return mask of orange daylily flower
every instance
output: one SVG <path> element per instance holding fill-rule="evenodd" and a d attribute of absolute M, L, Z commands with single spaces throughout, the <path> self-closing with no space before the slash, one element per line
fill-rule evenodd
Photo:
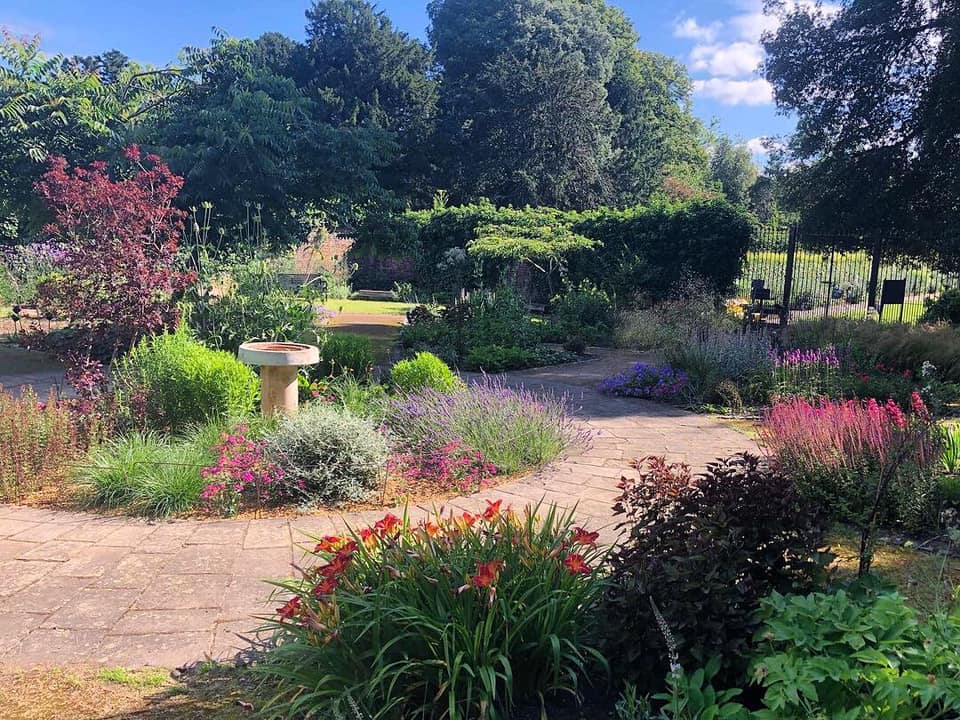
<path fill-rule="evenodd" d="M 588 574 L 591 572 L 591 568 L 585 563 L 584 559 L 580 554 L 572 553 L 567 556 L 563 563 L 570 573 L 575 575 L 580 574 Z"/>
<path fill-rule="evenodd" d="M 320 542 L 316 546 L 314 552 L 320 553 L 318 552 L 335 553 L 343 542 L 343 538 L 337 536 L 329 535 L 323 537 Z"/>
<path fill-rule="evenodd" d="M 336 577 L 327 577 L 316 585 L 314 587 L 311 591 L 314 596 L 320 598 L 332 594 L 338 585 L 339 583 Z"/>
<path fill-rule="evenodd" d="M 487 507 L 483 512 L 483 518 L 489 521 L 499 516 L 502 503 L 502 499 L 492 502 L 487 499 Z"/>
<path fill-rule="evenodd" d="M 377 521 L 374 525 L 374 531 L 378 533 L 381 537 L 391 533 L 402 521 L 397 517 L 390 513 L 387 513 L 382 520 Z"/>
<path fill-rule="evenodd" d="M 595 545 L 599 536 L 599 532 L 590 532 L 580 527 L 574 527 L 574 535 L 572 541 L 574 544 L 589 545 Z"/>
<path fill-rule="evenodd" d="M 284 605 L 276 609 L 276 613 L 280 616 L 281 619 L 288 620 L 300 612 L 302 601 L 300 596 L 294 596 L 287 601 Z"/>
<path fill-rule="evenodd" d="M 490 587 L 497 579 L 500 571 L 504 565 L 503 560 L 494 560 L 486 562 L 476 562 L 477 573 L 470 578 L 472 585 L 477 588 L 484 587 Z"/>

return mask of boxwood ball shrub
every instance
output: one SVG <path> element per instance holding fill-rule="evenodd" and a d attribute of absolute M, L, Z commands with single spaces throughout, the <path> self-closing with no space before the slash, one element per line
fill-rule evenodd
<path fill-rule="evenodd" d="M 388 457 L 387 441 L 371 420 L 359 417 L 344 408 L 327 403 L 317 402 L 305 407 L 295 416 L 282 419 L 276 427 L 264 435 L 268 457 L 282 472 L 282 482 L 287 484 L 289 492 L 308 502 L 332 503 L 364 500 L 377 487 Z"/>
<path fill-rule="evenodd" d="M 425 388 L 430 388 L 443 392 L 448 392 L 460 386 L 460 380 L 446 364 L 434 354 L 427 352 L 420 352 L 412 359 L 407 359 L 397 362 L 391 370 L 391 380 L 398 391 L 403 393 L 407 393 Z"/>
<path fill-rule="evenodd" d="M 572 514 L 537 506 L 517 515 L 497 499 L 479 513 L 433 514 L 418 523 L 388 514 L 373 526 L 337 536 L 314 538 L 315 547 L 302 564 L 303 577 L 282 583 L 274 620 L 276 646 L 258 668 L 280 686 L 273 711 L 290 717 L 359 717 L 383 720 L 462 718 L 493 720 L 511 717 L 515 705 L 541 702 L 546 693 L 574 694 L 587 675 L 603 679 L 605 662 L 591 643 L 598 616 L 595 609 L 603 588 L 598 534 L 573 525 Z"/>
<path fill-rule="evenodd" d="M 119 361 L 115 375 L 116 392 L 123 412 L 137 427 L 168 432 L 176 431 L 190 425 L 203 423 L 209 419 L 243 415 L 254 408 L 259 392 L 259 380 L 253 370 L 228 353 L 211 349 L 192 339 L 184 329 L 175 332 L 145 338 L 128 354 Z"/>
<path fill-rule="evenodd" d="M 725 677 L 730 680 L 745 668 L 761 599 L 774 591 L 787 592 L 808 591 L 821 577 L 825 558 L 818 552 L 825 528 L 817 508 L 805 499 L 789 479 L 772 470 L 756 456 L 741 453 L 709 465 L 705 473 L 694 477 L 684 464 L 667 464 L 663 458 L 645 458 L 632 463 L 640 478 L 622 480 L 614 511 L 627 534 L 610 558 L 611 585 L 601 611 L 609 623 L 604 651 L 614 667 L 637 683 L 658 682 L 669 674 L 668 647 L 658 624 L 652 602 L 658 608 L 675 640 L 680 664 L 687 667 L 705 664 L 712 656 L 723 656 Z"/>

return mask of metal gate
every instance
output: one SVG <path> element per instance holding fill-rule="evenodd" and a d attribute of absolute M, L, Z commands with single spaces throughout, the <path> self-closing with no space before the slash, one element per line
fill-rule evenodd
<path fill-rule="evenodd" d="M 805 233 L 798 226 L 778 227 L 762 226 L 758 230 L 736 287 L 736 297 L 746 302 L 760 299 L 770 310 L 775 308 L 782 321 L 831 317 L 865 318 L 874 310 L 882 322 L 918 322 L 930 302 L 946 289 L 960 287 L 960 274 L 942 272 L 922 260 L 885 257 L 881 243 L 848 236 Z M 849 250 L 850 246 L 869 247 L 871 250 Z"/>

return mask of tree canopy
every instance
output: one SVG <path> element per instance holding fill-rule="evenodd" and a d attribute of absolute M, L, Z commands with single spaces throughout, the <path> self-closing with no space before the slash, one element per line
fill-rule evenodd
<path fill-rule="evenodd" d="M 960 102 L 960 5 L 954 0 L 846 0 L 834 14 L 821 7 L 768 0 L 767 11 L 781 14 L 780 28 L 763 39 L 768 56 L 764 69 L 780 108 L 797 114 L 797 128 L 789 142 L 784 175 L 786 200 L 803 214 L 804 221 L 828 231 L 886 237 L 891 251 L 938 256 L 955 267 L 960 254 L 957 206 L 960 195 L 960 136 L 957 132 L 956 108 Z"/>

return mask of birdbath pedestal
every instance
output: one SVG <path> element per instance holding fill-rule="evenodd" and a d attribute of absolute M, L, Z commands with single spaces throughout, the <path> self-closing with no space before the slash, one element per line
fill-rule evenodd
<path fill-rule="evenodd" d="M 276 342 L 247 342 L 240 346 L 238 356 L 241 361 L 247 364 L 261 367 L 261 405 L 262 413 L 266 418 L 279 413 L 290 416 L 295 415 L 298 407 L 298 388 L 297 375 L 299 367 L 319 363 L 319 351 L 317 347 L 298 343 Z"/>

